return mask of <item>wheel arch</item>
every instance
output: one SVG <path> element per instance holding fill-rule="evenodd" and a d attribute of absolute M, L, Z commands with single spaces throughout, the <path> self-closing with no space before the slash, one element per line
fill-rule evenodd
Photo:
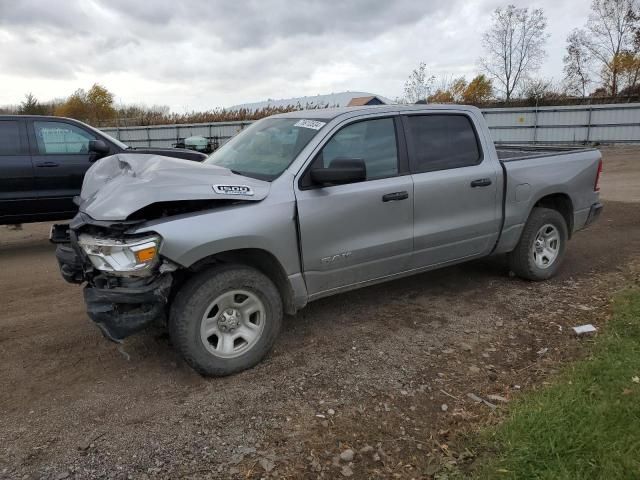
<path fill-rule="evenodd" d="M 539 207 L 552 209 L 558 211 L 564 218 L 567 226 L 568 238 L 571 238 L 574 226 L 574 220 L 573 215 L 574 209 L 572 200 L 568 194 L 559 192 L 545 195 L 536 201 L 533 205 L 529 213 L 528 219 L 534 208 Z"/>
<path fill-rule="evenodd" d="M 261 272 L 273 281 L 281 296 L 285 313 L 292 315 L 296 313 L 297 309 L 293 287 L 282 265 L 274 255 L 266 250 L 258 248 L 240 248 L 242 249 L 229 250 L 216 253 L 201 259 L 188 267 L 188 271 L 195 273 L 217 264 L 238 264 L 252 267 Z"/>

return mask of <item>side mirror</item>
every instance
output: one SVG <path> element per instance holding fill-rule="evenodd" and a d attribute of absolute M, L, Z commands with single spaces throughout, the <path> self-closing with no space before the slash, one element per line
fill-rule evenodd
<path fill-rule="evenodd" d="M 110 148 L 104 140 L 99 139 L 97 140 L 89 140 L 88 151 L 91 153 L 95 153 L 99 155 L 104 155 L 110 152 Z"/>
<path fill-rule="evenodd" d="M 349 158 L 343 158 L 339 157 L 334 159 L 327 168 L 315 168 L 310 171 L 310 176 L 313 183 L 321 185 L 337 185 L 358 182 L 366 180 L 366 165 L 363 159 Z"/>

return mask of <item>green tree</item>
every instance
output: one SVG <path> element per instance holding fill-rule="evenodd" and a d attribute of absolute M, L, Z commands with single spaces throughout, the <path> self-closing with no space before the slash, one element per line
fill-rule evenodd
<path fill-rule="evenodd" d="M 37 99 L 32 93 L 25 94 L 25 100 L 21 102 L 21 103 L 18 109 L 18 113 L 24 115 L 46 115 L 48 112 L 48 107 L 39 103 Z"/>

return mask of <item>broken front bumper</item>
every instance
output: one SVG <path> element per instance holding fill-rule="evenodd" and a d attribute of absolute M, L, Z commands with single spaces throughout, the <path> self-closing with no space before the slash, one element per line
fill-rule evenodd
<path fill-rule="evenodd" d="M 51 233 L 51 242 L 57 243 L 56 254 L 61 274 L 67 282 L 79 284 L 85 282 L 84 294 L 88 315 L 100 329 L 106 338 L 118 342 L 155 322 L 162 322 L 166 320 L 166 306 L 173 279 L 170 273 L 159 274 L 147 277 L 115 277 L 105 273 L 98 273 L 74 241 L 74 236 L 66 225 L 55 225 Z"/>
<path fill-rule="evenodd" d="M 151 280 L 145 279 L 136 279 L 124 285 L 110 288 L 98 288 L 87 284 L 84 290 L 84 296 L 89 316 L 107 338 L 116 342 L 120 342 L 125 338 L 143 329 L 154 322 L 161 322 L 165 320 L 165 309 L 172 282 L 171 274 L 165 274 Z"/>

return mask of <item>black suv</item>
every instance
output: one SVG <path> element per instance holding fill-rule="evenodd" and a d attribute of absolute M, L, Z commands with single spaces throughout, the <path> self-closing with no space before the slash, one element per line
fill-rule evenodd
<path fill-rule="evenodd" d="M 96 129 L 79 121 L 67 118 L 47 116 L 18 116 L 0 115 L 0 225 L 65 219 L 73 217 L 78 209 L 72 199 L 79 194 L 85 172 L 96 161 L 103 157 L 121 152 L 132 153 L 155 154 L 197 161 L 205 159 L 206 155 L 192 150 L 169 148 L 132 148 Z"/>

